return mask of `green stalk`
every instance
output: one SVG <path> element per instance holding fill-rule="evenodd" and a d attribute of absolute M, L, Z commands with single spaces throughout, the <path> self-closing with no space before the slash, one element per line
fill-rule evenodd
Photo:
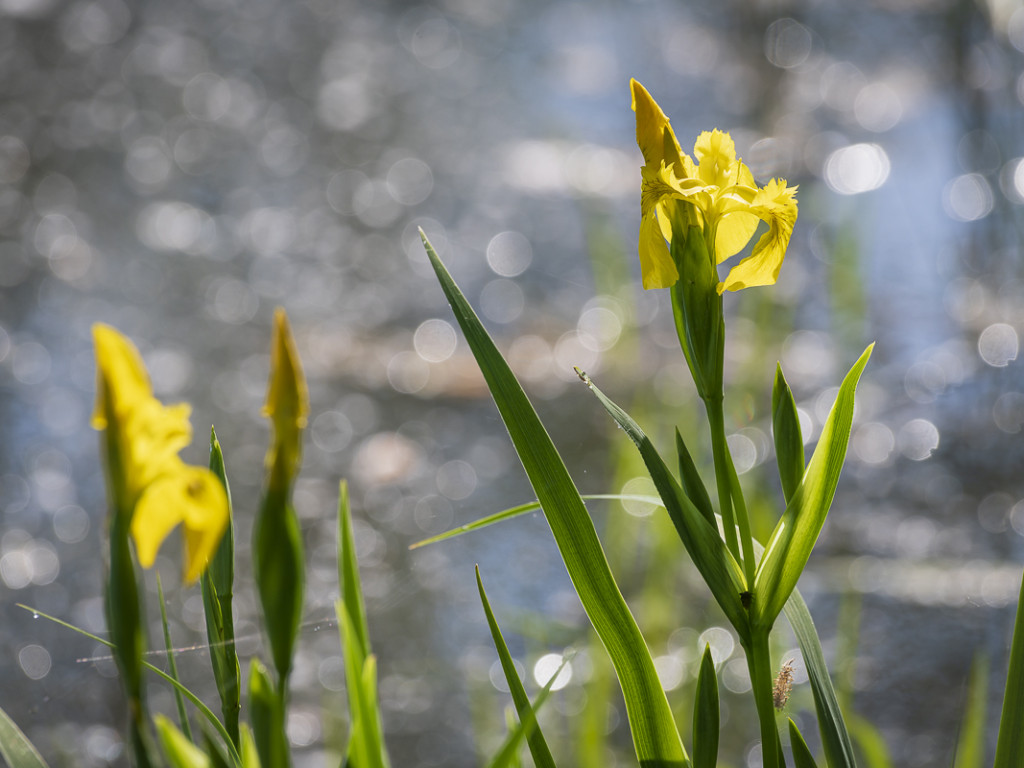
<path fill-rule="evenodd" d="M 763 768 L 785 768 L 780 761 L 781 745 L 779 740 L 773 696 L 774 679 L 769 650 L 768 632 L 756 628 L 752 633 L 749 644 L 744 645 L 750 674 L 753 694 L 757 711 L 761 735 Z"/>

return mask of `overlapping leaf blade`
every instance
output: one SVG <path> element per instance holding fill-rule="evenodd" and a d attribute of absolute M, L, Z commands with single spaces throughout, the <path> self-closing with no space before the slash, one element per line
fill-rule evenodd
<path fill-rule="evenodd" d="M 656 766 L 681 766 L 689 763 L 646 643 L 614 580 L 588 512 L 548 434 L 515 377 L 426 238 L 422 236 L 427 253 L 458 322 L 479 365 L 547 519 L 572 582 L 591 621 L 614 663 L 623 691 L 635 749 L 644 768 Z"/>
<path fill-rule="evenodd" d="M 844 379 L 813 455 L 800 483 L 765 547 L 765 552 L 758 565 L 753 588 L 752 620 L 759 626 L 770 628 L 798 581 L 820 532 L 834 495 L 846 453 L 852 422 L 856 386 L 873 349 L 873 343 L 864 352 Z"/>
<path fill-rule="evenodd" d="M 741 570 L 717 531 L 689 500 L 646 434 L 628 414 L 601 392 L 585 374 L 580 375 L 608 412 L 636 445 L 674 525 L 688 553 L 707 584 L 716 600 L 737 631 L 747 626 L 748 620 L 740 595 L 747 589 Z"/>
<path fill-rule="evenodd" d="M 798 488 L 805 469 L 805 457 L 801 426 L 792 392 L 783 374 L 781 365 L 777 365 L 772 397 L 772 424 L 778 469 L 786 503 L 790 501 Z"/>

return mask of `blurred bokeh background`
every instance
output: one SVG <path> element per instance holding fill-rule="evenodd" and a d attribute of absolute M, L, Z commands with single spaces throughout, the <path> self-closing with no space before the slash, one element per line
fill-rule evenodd
<path fill-rule="evenodd" d="M 472 579 L 477 561 L 505 632 L 528 674 L 573 646 L 572 676 L 544 713 L 549 737 L 566 765 L 632 765 L 624 715 L 541 515 L 534 515 L 411 553 L 407 545 L 533 496 L 421 251 L 416 228 L 424 228 L 513 363 L 584 493 L 648 492 L 630 446 L 571 372 L 581 366 L 667 447 L 678 424 L 707 468 L 707 440 L 672 326 L 667 294 L 640 290 L 636 246 L 640 163 L 627 83 L 636 76 L 665 108 L 685 149 L 702 129 L 728 129 L 760 182 L 779 175 L 800 186 L 800 216 L 779 285 L 727 297 L 730 440 L 762 533 L 780 511 L 767 412 L 775 360 L 783 362 L 812 444 L 843 373 L 870 340 L 878 343 L 860 390 L 848 466 L 818 550 L 802 583 L 850 708 L 874 725 L 898 766 L 949 765 L 973 658 L 991 658 L 989 737 L 993 735 L 1024 548 L 1024 377 L 1017 357 L 1024 318 L 1021 247 L 1024 195 L 1024 16 L 1019 0 L 515 2 L 511 0 L 438 0 L 433 4 L 362 0 L 0 0 L 0 702 L 56 767 L 124 765 L 120 687 L 103 648 L 14 606 L 19 601 L 102 634 L 104 499 L 96 436 L 88 425 L 94 386 L 89 325 L 109 322 L 135 339 L 162 399 L 191 401 L 196 438 L 184 457 L 203 464 L 210 423 L 224 445 L 241 544 L 247 544 L 268 433 L 258 414 L 267 378 L 270 322 L 275 305 L 288 309 L 311 386 L 312 414 L 296 501 L 309 551 L 308 603 L 289 728 L 301 767 L 334 764 L 345 733 L 342 668 L 335 621 L 334 519 L 338 479 L 349 478 L 387 732 L 395 766 L 477 766 L 502 738 L 505 697 Z M 599 502 L 591 508 L 686 731 L 698 648 L 710 641 L 723 672 L 727 765 L 760 764 L 741 652 L 656 509 Z M 177 589 L 179 557 L 173 545 L 159 558 L 184 679 L 211 695 L 198 589 Z M 249 579 L 236 596 L 243 658 L 261 651 Z M 799 660 L 791 713 L 812 733 Z M 170 712 L 169 692 L 153 683 L 152 702 Z M 780 631 L 779 660 L 795 645 Z"/>

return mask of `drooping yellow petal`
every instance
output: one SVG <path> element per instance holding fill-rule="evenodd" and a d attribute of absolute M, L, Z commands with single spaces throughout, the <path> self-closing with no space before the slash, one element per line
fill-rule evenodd
<path fill-rule="evenodd" d="M 678 271 L 672 258 L 658 219 L 653 210 L 649 215 L 642 216 L 639 239 L 639 253 L 643 286 L 644 289 L 654 289 L 670 287 L 678 281 L 679 277 Z"/>
<path fill-rule="evenodd" d="M 228 524 L 228 506 L 226 494 L 220 481 L 209 469 L 181 464 L 178 471 L 161 476 L 147 487 L 139 499 L 132 519 L 131 530 L 140 564 L 146 568 L 152 567 L 161 545 L 175 527 L 182 525 L 184 551 L 184 580 L 191 583 L 202 573 L 213 554 Z"/>
<path fill-rule="evenodd" d="M 747 245 L 754 234 L 759 223 L 759 219 L 756 215 L 743 211 L 736 211 L 721 215 L 717 221 L 715 245 L 715 253 L 716 263 L 720 264 L 740 251 Z"/>
<path fill-rule="evenodd" d="M 307 386 L 285 312 L 279 307 L 275 312 L 275 318 L 271 352 L 271 370 L 266 401 L 261 413 L 272 420 L 274 436 L 267 457 L 267 465 L 284 474 L 280 479 L 289 483 L 298 470 L 301 456 L 301 430 L 306 426 L 309 409 Z"/>
<path fill-rule="evenodd" d="M 769 230 L 760 239 L 749 256 L 734 267 L 718 287 L 719 293 L 729 290 L 733 291 L 755 286 L 773 284 L 777 279 L 797 216 L 796 187 L 787 187 L 785 179 L 774 179 L 758 191 L 748 211 L 769 224 Z"/>

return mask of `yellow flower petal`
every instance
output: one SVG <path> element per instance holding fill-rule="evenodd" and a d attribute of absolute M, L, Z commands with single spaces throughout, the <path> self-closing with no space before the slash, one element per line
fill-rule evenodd
<path fill-rule="evenodd" d="M 637 142 L 647 165 L 657 167 L 663 162 L 670 165 L 684 155 L 674 133 L 671 128 L 667 117 L 645 88 L 633 78 L 631 82 L 632 100 L 632 107 L 636 115 L 636 128 Z"/>
<path fill-rule="evenodd" d="M 91 423 L 94 429 L 101 430 L 107 427 L 107 400 L 109 400 L 110 411 L 119 413 L 129 409 L 140 400 L 151 397 L 151 387 L 143 362 L 135 346 L 122 334 L 108 325 L 97 323 L 92 326 L 92 330 L 97 366 L 97 396 Z"/>
<path fill-rule="evenodd" d="M 701 132 L 694 146 L 694 155 L 698 162 L 697 174 L 705 184 L 714 185 L 723 189 L 737 183 L 738 172 L 734 141 L 728 133 L 715 129 L 716 130 Z"/>
<path fill-rule="evenodd" d="M 730 271 L 726 278 L 718 287 L 719 294 L 729 289 L 733 291 L 755 286 L 773 284 L 777 279 L 797 216 L 796 187 L 787 187 L 784 179 L 773 179 L 763 189 L 759 189 L 748 211 L 769 224 L 769 230 L 759 240 L 749 257 L 743 260 Z"/>
<path fill-rule="evenodd" d="M 141 495 L 132 518 L 131 530 L 140 564 L 146 568 L 151 567 L 163 542 L 174 528 L 181 524 L 183 528 L 184 546 L 184 580 L 191 583 L 201 574 L 216 548 L 228 522 L 228 506 L 226 494 L 220 481 L 209 469 L 180 464 L 176 471 L 163 475 L 150 484 Z"/>

